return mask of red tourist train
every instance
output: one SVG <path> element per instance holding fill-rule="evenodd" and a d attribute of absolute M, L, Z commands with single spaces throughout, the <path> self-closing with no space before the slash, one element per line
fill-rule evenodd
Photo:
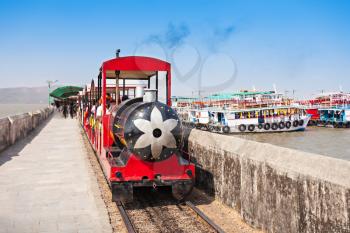
<path fill-rule="evenodd" d="M 182 128 L 177 114 L 171 107 L 171 67 L 170 63 L 154 58 L 137 56 L 120 57 L 118 52 L 116 58 L 103 62 L 97 80 L 97 87 L 93 80 L 91 85 L 85 88 L 81 98 L 82 120 L 85 131 L 92 146 L 96 153 L 105 175 L 111 187 L 113 195 L 113 201 L 131 202 L 133 198 L 133 191 L 134 187 L 151 186 L 171 186 L 173 196 L 177 199 L 183 199 L 193 188 L 195 173 L 195 167 L 181 151 L 182 145 Z"/>

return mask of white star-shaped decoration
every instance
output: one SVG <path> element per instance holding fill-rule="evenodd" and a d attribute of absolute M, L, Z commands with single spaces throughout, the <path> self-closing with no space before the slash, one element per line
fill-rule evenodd
<path fill-rule="evenodd" d="M 161 113 L 157 107 L 154 107 L 151 112 L 150 121 L 143 119 L 138 119 L 134 120 L 134 123 L 137 128 L 144 133 L 144 134 L 139 137 L 136 142 L 134 146 L 135 149 L 144 148 L 151 145 L 151 154 L 154 159 L 158 159 L 161 153 L 164 146 L 168 148 L 176 148 L 176 141 L 174 135 L 170 132 L 178 125 L 178 121 L 174 119 L 168 119 L 164 121 Z"/>

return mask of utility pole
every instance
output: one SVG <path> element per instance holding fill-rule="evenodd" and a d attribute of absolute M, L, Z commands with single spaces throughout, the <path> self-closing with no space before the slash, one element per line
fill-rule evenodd
<path fill-rule="evenodd" d="M 48 98 L 48 103 L 49 107 L 51 103 L 50 92 L 51 94 L 51 88 L 53 85 L 54 84 L 58 82 L 58 80 L 52 81 L 53 80 L 48 80 L 46 81 L 48 85 L 48 93 L 49 91 Z"/>
<path fill-rule="evenodd" d="M 289 90 L 285 90 L 284 93 L 285 91 L 285 97 L 289 98 L 288 97 Z"/>

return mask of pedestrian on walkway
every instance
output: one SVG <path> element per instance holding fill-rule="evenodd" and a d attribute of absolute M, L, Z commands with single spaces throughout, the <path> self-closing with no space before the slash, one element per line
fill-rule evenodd
<path fill-rule="evenodd" d="M 63 108 L 63 114 L 64 118 L 67 118 L 68 108 L 67 110 L 67 105 L 68 104 L 64 103 Z"/>
<path fill-rule="evenodd" d="M 70 107 L 69 107 L 71 119 L 73 119 L 74 115 L 74 105 L 72 101 L 70 104 Z"/>

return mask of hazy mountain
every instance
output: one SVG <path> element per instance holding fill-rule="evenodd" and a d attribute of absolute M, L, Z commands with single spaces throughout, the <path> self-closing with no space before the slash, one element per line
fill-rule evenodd
<path fill-rule="evenodd" d="M 5 104 L 9 103 L 18 104 L 44 104 L 48 102 L 48 87 L 42 86 L 44 87 L 27 87 L 5 88 L 0 88 L 0 104 Z"/>

